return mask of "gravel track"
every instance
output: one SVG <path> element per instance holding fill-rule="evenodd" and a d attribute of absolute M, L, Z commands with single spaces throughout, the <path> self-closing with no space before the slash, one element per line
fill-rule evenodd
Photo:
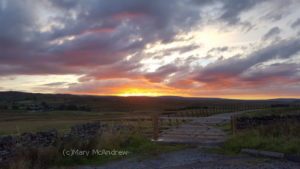
<path fill-rule="evenodd" d="M 233 156 L 229 156 L 218 154 L 205 152 L 197 148 L 187 149 L 175 152 L 160 155 L 151 159 L 147 159 L 142 161 L 138 161 L 137 158 L 131 158 L 119 161 L 109 163 L 102 166 L 96 167 L 82 167 L 77 169 L 300 169 L 300 164 L 288 161 L 271 159 L 266 160 L 261 158 L 252 157 L 244 155 Z"/>

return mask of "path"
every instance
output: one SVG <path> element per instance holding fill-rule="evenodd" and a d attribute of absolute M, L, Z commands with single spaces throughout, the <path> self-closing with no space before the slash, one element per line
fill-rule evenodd
<path fill-rule="evenodd" d="M 262 159 L 262 158 L 251 157 L 243 155 L 233 156 L 235 157 L 218 154 L 205 152 L 198 148 L 191 149 L 187 149 L 183 150 L 160 155 L 151 159 L 147 159 L 139 162 L 138 158 L 131 158 L 113 162 L 97 167 L 81 167 L 77 169 L 300 169 L 300 164 L 292 162 L 281 160 Z"/>
<path fill-rule="evenodd" d="M 205 152 L 201 149 L 202 145 L 215 145 L 221 143 L 226 138 L 227 134 L 220 129 L 210 125 L 229 121 L 231 116 L 235 114 L 245 113 L 246 111 L 222 114 L 220 114 L 203 118 L 192 119 L 192 121 L 185 124 L 183 124 L 176 128 L 169 129 L 163 132 L 159 141 L 183 143 L 194 143 L 200 145 L 198 148 L 192 148 L 160 155 L 153 158 L 141 161 L 136 157 L 113 162 L 97 167 L 81 167 L 77 169 L 264 169 L 268 168 L 277 169 L 300 169 L 300 164 L 288 161 L 267 159 L 264 158 L 252 157 L 245 155 L 228 156 L 214 153 Z"/>
<path fill-rule="evenodd" d="M 182 124 L 177 127 L 173 127 L 166 130 L 160 133 L 160 135 L 157 141 L 163 142 L 180 143 L 194 144 L 206 146 L 213 146 L 221 144 L 225 141 L 228 134 L 221 129 L 214 125 L 230 121 L 232 115 L 234 115 L 244 113 L 253 110 L 248 110 L 246 111 L 242 111 L 230 113 L 226 113 L 214 115 L 207 117 L 191 118 L 193 119 L 189 122 Z"/>

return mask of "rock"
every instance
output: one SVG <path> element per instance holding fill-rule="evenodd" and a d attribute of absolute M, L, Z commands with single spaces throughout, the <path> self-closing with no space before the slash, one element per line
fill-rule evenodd
<path fill-rule="evenodd" d="M 20 138 L 21 145 L 25 146 L 26 147 L 31 147 L 36 146 L 45 147 L 54 146 L 57 140 L 57 133 L 56 129 L 52 129 L 48 131 L 38 132 L 36 134 L 28 133 L 23 133 Z"/>
<path fill-rule="evenodd" d="M 134 129 L 135 128 L 131 125 L 120 124 L 120 125 L 115 126 L 113 127 L 113 131 L 130 131 Z"/>
<path fill-rule="evenodd" d="M 11 136 L 7 136 L 5 137 L 0 137 L 0 163 L 5 161 L 11 158 L 12 157 L 16 142 L 15 141 Z"/>
<path fill-rule="evenodd" d="M 85 138 L 93 136 L 101 135 L 102 133 L 101 127 L 99 122 L 90 122 L 92 123 L 80 124 L 76 124 L 71 127 L 71 130 L 69 134 L 65 136 L 70 137 L 76 137 Z"/>
<path fill-rule="evenodd" d="M 37 138 L 38 145 L 43 146 L 41 147 L 45 147 L 54 146 L 57 140 L 57 130 L 55 129 L 51 129 L 51 130 L 44 132 L 39 132 L 36 134 Z"/>

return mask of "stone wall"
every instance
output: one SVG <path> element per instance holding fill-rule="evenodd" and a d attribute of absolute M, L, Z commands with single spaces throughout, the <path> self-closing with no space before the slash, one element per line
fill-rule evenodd
<path fill-rule="evenodd" d="M 255 127 L 262 125 L 266 125 L 270 124 L 288 122 L 300 122 L 300 114 L 295 114 L 297 115 L 287 115 L 285 116 L 273 115 L 258 117 L 241 117 L 237 118 L 237 129 L 245 129 Z"/>
<path fill-rule="evenodd" d="M 0 163 L 7 160 L 12 157 L 13 153 L 13 152 L 15 149 L 16 142 L 13 137 L 9 136 L 5 136 L 7 137 L 0 137 Z"/>
<path fill-rule="evenodd" d="M 79 138 L 88 138 L 93 136 L 100 135 L 102 134 L 102 130 L 101 126 L 99 122 L 90 122 L 92 123 L 80 124 L 76 124 L 72 126 L 71 127 L 71 131 L 67 134 L 64 135 L 64 137 L 69 137 L 74 138 L 72 137 Z"/>
<path fill-rule="evenodd" d="M 38 132 L 36 134 L 30 133 L 23 133 L 20 137 L 19 141 L 20 145 L 27 147 L 37 146 L 40 147 L 45 147 L 54 146 L 57 141 L 57 133 L 56 129 L 52 129 L 48 131 Z"/>
<path fill-rule="evenodd" d="M 131 130 L 133 127 L 129 125 L 121 125 L 110 127 L 106 125 L 100 125 L 100 122 L 92 122 L 84 124 L 76 124 L 71 127 L 71 131 L 63 136 L 59 137 L 56 129 L 51 129 L 51 130 L 34 133 L 27 132 L 20 135 L 22 136 L 14 137 L 10 136 L 0 137 L 0 164 L 4 162 L 13 157 L 15 149 L 19 147 L 25 148 L 36 147 L 46 147 L 55 146 L 58 141 L 67 141 L 70 139 L 88 139 L 95 136 L 101 136 L 104 131 L 110 131 L 115 132 L 123 130 Z"/>

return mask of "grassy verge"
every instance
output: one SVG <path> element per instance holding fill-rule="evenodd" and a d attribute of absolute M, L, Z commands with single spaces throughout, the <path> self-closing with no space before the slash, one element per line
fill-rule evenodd
<path fill-rule="evenodd" d="M 248 148 L 262 150 L 272 151 L 285 153 L 290 154 L 295 154 L 300 155 L 300 124 L 296 123 L 291 123 L 289 124 L 276 124 L 265 126 L 261 126 L 256 128 L 244 130 L 239 132 L 234 136 L 232 136 L 228 139 L 226 141 L 223 148 L 225 152 L 232 153 L 237 153 L 243 148 Z"/>
<path fill-rule="evenodd" d="M 272 108 L 268 109 L 256 110 L 245 113 L 238 115 L 241 117 L 257 117 L 271 115 L 278 115 L 283 116 L 293 114 L 300 113 L 300 108 L 298 107 L 291 107 L 289 108 Z"/>
<path fill-rule="evenodd" d="M 93 147 L 100 150 L 104 149 L 109 150 L 115 150 L 128 151 L 130 155 L 124 156 L 115 156 L 111 155 L 97 156 L 98 155 L 83 157 L 85 158 L 79 157 L 73 157 L 61 158 L 57 163 L 57 165 L 69 166 L 80 165 L 98 165 L 106 163 L 110 161 L 118 160 L 124 158 L 133 157 L 139 155 L 139 160 L 141 160 L 153 157 L 163 153 L 180 150 L 189 147 L 185 145 L 171 145 L 163 143 L 153 142 L 141 135 L 136 133 L 129 133 L 131 134 L 126 133 L 126 135 L 116 136 L 110 135 L 112 136 L 105 136 L 106 138 L 102 137 L 98 143 L 100 145 L 94 145 Z"/>
<path fill-rule="evenodd" d="M 12 169 L 38 169 L 42 168 L 45 169 L 53 167 L 60 168 L 71 168 L 75 166 L 80 166 L 84 165 L 93 166 L 100 165 L 111 161 L 118 160 L 125 158 L 134 157 L 138 156 L 138 160 L 142 160 L 156 156 L 160 154 L 183 149 L 187 148 L 190 146 L 182 145 L 173 145 L 161 143 L 153 142 L 141 135 L 136 132 L 110 133 L 108 132 L 99 137 L 97 137 L 87 140 L 70 140 L 66 142 L 62 142 L 58 143 L 56 147 L 46 148 L 35 148 L 19 150 L 17 155 L 7 168 Z M 103 150 L 110 151 L 115 150 L 129 153 L 126 155 L 115 155 L 103 154 L 99 155 L 90 153 L 89 155 L 82 155 L 64 156 L 63 151 L 72 149 L 92 152 L 93 150 L 97 150 L 101 151 Z"/>
<path fill-rule="evenodd" d="M 242 148 L 246 148 L 262 150 L 280 152 L 290 154 L 300 155 L 300 124 L 296 122 L 291 122 L 287 123 L 275 123 L 270 125 L 266 125 L 244 130 L 239 130 L 236 135 L 230 135 L 226 141 L 221 149 L 205 149 L 205 151 L 219 153 L 223 154 L 232 155 L 239 153 Z M 248 112 L 238 116 L 256 117 L 270 115 L 279 115 L 281 116 L 298 113 L 300 108 L 275 108 L 277 109 L 256 110 L 258 111 Z M 230 122 L 219 124 L 217 126 L 225 131 L 230 132 L 231 130 Z"/>

